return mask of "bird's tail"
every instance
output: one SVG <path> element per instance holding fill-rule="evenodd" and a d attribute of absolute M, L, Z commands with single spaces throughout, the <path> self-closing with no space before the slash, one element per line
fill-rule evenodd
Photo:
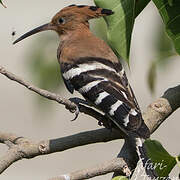
<path fill-rule="evenodd" d="M 133 137 L 135 144 L 136 152 L 139 158 L 141 164 L 142 162 L 142 165 L 145 171 L 148 178 L 151 179 L 157 179 L 158 177 L 158 176 L 155 170 L 153 163 L 149 157 L 148 157 L 145 145 L 144 141 L 145 142 L 146 141 L 142 138 L 137 136 L 135 137 Z"/>
<path fill-rule="evenodd" d="M 135 140 L 132 141 L 135 142 L 135 146 L 137 155 L 138 155 L 139 159 L 140 160 L 145 171 L 146 173 L 146 177 L 147 175 L 148 179 L 156 180 L 161 179 L 166 180 L 170 180 L 172 179 L 168 176 L 169 177 L 158 177 L 157 172 L 156 174 L 155 168 L 156 166 L 155 165 L 148 156 L 147 153 L 146 147 L 144 141 L 145 143 L 145 139 L 137 136 L 135 137 L 131 137 Z"/>

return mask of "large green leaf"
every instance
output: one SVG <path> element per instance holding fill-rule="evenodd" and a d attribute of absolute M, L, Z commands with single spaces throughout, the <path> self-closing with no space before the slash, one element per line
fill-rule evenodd
<path fill-rule="evenodd" d="M 166 31 L 169 36 L 172 40 L 174 44 L 176 50 L 180 55 L 180 0 L 153 0 L 153 1 L 158 9 L 161 16 L 166 27 Z"/>
<path fill-rule="evenodd" d="M 105 17 L 105 21 L 106 21 L 108 27 L 107 32 L 107 37 L 109 44 L 116 54 L 116 55 L 120 56 L 129 63 L 129 58 L 130 46 L 132 31 L 134 23 L 135 2 L 135 0 L 94 0 L 95 4 L 100 7 L 110 9 L 114 11 L 114 14 L 110 16 Z"/>
<path fill-rule="evenodd" d="M 156 167 L 155 169 L 158 174 L 159 177 L 167 177 L 173 168 L 176 164 L 176 158 L 170 155 L 160 143 L 161 142 L 159 142 L 155 140 L 146 140 L 145 143 L 148 155 L 151 159 L 153 163 L 153 166 Z"/>

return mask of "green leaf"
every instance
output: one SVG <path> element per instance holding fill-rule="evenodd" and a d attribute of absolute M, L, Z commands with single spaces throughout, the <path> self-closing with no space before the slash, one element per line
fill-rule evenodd
<path fill-rule="evenodd" d="M 153 1 L 158 9 L 161 16 L 166 27 L 166 31 L 168 35 L 172 40 L 176 50 L 180 55 L 180 0 L 153 0 Z"/>
<path fill-rule="evenodd" d="M 145 141 L 145 143 L 146 147 L 148 156 L 150 157 L 153 163 L 155 169 L 158 174 L 159 177 L 167 177 L 173 168 L 176 164 L 176 158 L 170 155 L 161 144 L 161 143 L 155 140 L 149 140 L 149 139 Z"/>
<path fill-rule="evenodd" d="M 112 179 L 113 180 L 127 180 L 129 179 L 124 176 L 118 176 Z"/>
<path fill-rule="evenodd" d="M 130 48 L 131 38 L 134 22 L 135 2 L 135 0 L 94 0 L 95 4 L 100 7 L 110 9 L 114 12 L 114 14 L 110 16 L 105 17 L 105 20 L 107 24 L 108 28 L 107 29 L 107 36 L 108 42 L 111 47 L 114 51 L 117 56 L 120 56 L 129 63 L 129 58 Z"/>
<path fill-rule="evenodd" d="M 2 0 L 0 0 L 0 4 L 2 4 L 4 8 L 8 8 L 3 4 Z"/>

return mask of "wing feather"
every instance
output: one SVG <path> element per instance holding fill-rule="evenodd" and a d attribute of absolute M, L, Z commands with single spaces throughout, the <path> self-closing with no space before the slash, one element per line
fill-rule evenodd
<path fill-rule="evenodd" d="M 64 66 L 63 66 L 63 76 L 66 86 L 71 93 L 74 89 L 80 92 L 84 97 L 86 99 L 112 119 L 115 124 L 126 130 L 134 130 L 138 129 L 141 124 L 142 120 L 140 110 L 133 92 L 128 82 L 125 72 L 120 63 L 114 64 L 110 61 L 106 59 L 92 58 L 88 57 L 83 59 L 77 60 L 76 63 Z"/>

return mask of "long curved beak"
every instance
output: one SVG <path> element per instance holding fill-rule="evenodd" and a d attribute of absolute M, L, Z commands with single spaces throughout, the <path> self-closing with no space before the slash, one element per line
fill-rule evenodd
<path fill-rule="evenodd" d="M 20 41 L 30 36 L 39 32 L 40 32 L 48 30 L 52 30 L 52 25 L 49 23 L 42 25 L 26 33 L 13 42 L 13 44 L 15 44 Z"/>

